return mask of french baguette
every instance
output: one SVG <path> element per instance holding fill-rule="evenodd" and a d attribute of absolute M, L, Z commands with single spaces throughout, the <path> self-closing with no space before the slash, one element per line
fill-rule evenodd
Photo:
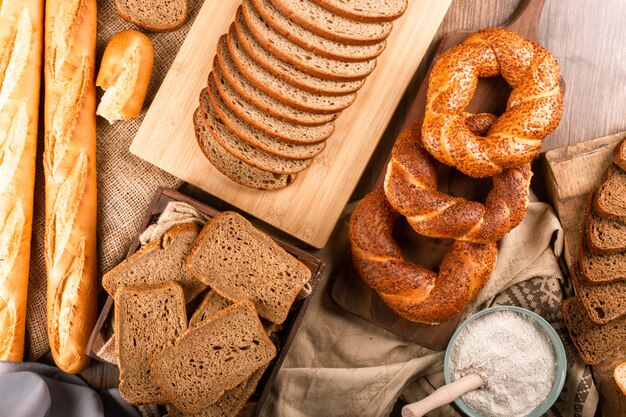
<path fill-rule="evenodd" d="M 21 361 L 23 357 L 28 281 L 37 138 L 44 0 L 24 0 L 20 1 L 0 1 L 0 361 Z"/>
<path fill-rule="evenodd" d="M 94 74 L 95 60 L 97 0 L 47 0 L 45 16 L 45 135 L 44 164 L 46 195 L 45 258 L 47 273 L 47 314 L 49 343 L 56 364 L 67 373 L 78 373 L 87 366 L 90 357 L 83 353 L 96 319 L 97 275 L 96 264 L 96 213 L 97 209 L 96 164 L 96 115 Z"/>

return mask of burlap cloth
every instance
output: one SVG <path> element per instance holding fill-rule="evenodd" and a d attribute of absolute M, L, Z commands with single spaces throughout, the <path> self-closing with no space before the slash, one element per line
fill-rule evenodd
<path fill-rule="evenodd" d="M 327 264 L 326 274 L 322 277 L 296 337 L 274 384 L 271 395 L 262 412 L 263 417 L 286 416 L 380 417 L 389 415 L 398 397 L 408 402 L 418 401 L 431 393 L 443 384 L 443 352 L 435 352 L 409 342 L 347 312 L 335 304 L 330 295 L 333 274 L 340 273 L 341 268 L 332 269 L 338 265 L 347 243 L 347 224 L 352 207 L 348 205 L 345 215 L 335 229 L 327 247 L 317 253 Z M 597 409 L 598 396 L 589 368 L 583 364 L 568 336 L 558 307 L 565 296 L 562 289 L 563 277 L 557 259 L 563 248 L 563 231 L 556 215 L 550 205 L 532 200 L 522 223 L 503 238 L 499 244 L 498 261 L 488 284 L 464 313 L 465 317 L 478 310 L 494 305 L 518 305 L 536 312 L 552 324 L 561 337 L 566 350 L 568 365 L 566 382 L 560 397 L 547 415 L 563 417 L 592 417 Z M 452 406 L 445 406 L 427 415 L 432 416 L 459 416 Z"/>

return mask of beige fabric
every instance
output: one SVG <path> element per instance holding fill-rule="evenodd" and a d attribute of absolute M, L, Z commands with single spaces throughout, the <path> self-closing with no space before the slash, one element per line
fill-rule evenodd
<path fill-rule="evenodd" d="M 420 400 L 443 384 L 443 352 L 435 352 L 416 345 L 342 310 L 330 297 L 332 268 L 337 265 L 347 243 L 347 223 L 349 218 L 347 214 L 335 230 L 328 246 L 317 254 L 327 262 L 327 271 L 313 296 L 309 309 L 273 387 L 272 392 L 261 414 L 265 417 L 278 416 L 302 417 L 311 415 L 346 417 L 378 417 L 388 415 L 399 395 L 409 402 Z M 549 205 L 535 201 L 530 204 L 523 222 L 502 239 L 497 263 L 490 282 L 467 310 L 466 315 L 493 304 L 516 304 L 537 311 L 554 325 L 561 335 L 568 352 L 568 380 L 560 398 L 549 414 L 555 416 L 594 416 L 598 398 L 589 370 L 579 359 L 569 341 L 558 308 L 563 295 L 560 284 L 562 275 L 555 255 L 560 255 L 563 244 L 562 230 L 555 214 Z M 450 405 L 433 412 L 429 416 L 459 416 Z"/>
<path fill-rule="evenodd" d="M 147 33 L 153 43 L 155 51 L 154 66 L 143 114 L 131 120 L 110 125 L 105 119 L 99 117 L 97 123 L 98 217 L 98 256 L 100 273 L 106 272 L 123 259 L 142 219 L 149 202 L 158 186 L 179 187 L 181 181 L 130 154 L 128 149 L 143 119 L 145 112 L 155 95 L 189 29 L 203 1 L 199 0 L 189 0 L 189 21 L 181 28 L 173 32 Z M 26 357 L 30 360 L 37 359 L 49 349 L 46 331 L 46 281 L 43 255 L 44 207 L 43 166 L 39 162 L 36 182 L 32 253 L 27 316 Z M 138 28 L 116 15 L 114 0 L 99 0 L 98 7 L 97 65 L 110 38 L 121 30 Z M 38 161 L 42 161 L 43 139 L 40 133 Z M 98 90 L 98 98 L 102 97 L 102 91 Z M 39 131 L 44 131 L 41 125 Z"/>

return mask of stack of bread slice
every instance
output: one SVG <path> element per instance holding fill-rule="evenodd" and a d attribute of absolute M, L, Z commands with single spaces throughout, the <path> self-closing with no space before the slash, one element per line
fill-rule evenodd
<path fill-rule="evenodd" d="M 626 141 L 622 141 L 615 149 L 613 155 L 613 163 L 608 169 L 604 180 L 591 195 L 586 208 L 585 219 L 581 229 L 581 237 L 578 261 L 572 268 L 572 279 L 577 297 L 566 301 L 563 306 L 564 317 L 574 343 L 584 360 L 590 364 L 596 364 L 606 359 L 621 346 L 626 345 L 626 145 Z"/>
<path fill-rule="evenodd" d="M 200 232 L 195 224 L 187 223 L 172 227 L 160 238 L 148 244 L 103 276 L 103 286 L 115 300 L 114 329 L 116 360 L 120 369 L 120 395 L 131 404 L 163 404 L 171 416 L 236 416 L 244 406 L 277 353 L 277 335 L 286 319 L 296 298 L 311 277 L 311 270 L 241 216 L 233 212 L 225 212 L 213 217 Z M 193 300 L 210 287 L 197 307 Z M 188 321 L 187 311 L 193 312 Z"/>
<path fill-rule="evenodd" d="M 194 115 L 194 125 L 198 143 L 202 151 L 217 170 L 232 180 L 254 189 L 273 190 L 285 187 L 293 182 L 297 174 L 311 165 L 312 159 L 323 151 L 334 130 L 334 122 L 341 112 L 353 103 L 366 78 L 375 69 L 378 57 L 383 51 L 394 20 L 403 14 L 407 6 L 407 0 L 370 1 L 362 0 L 243 0 L 227 33 L 220 38 L 206 88 L 200 92 L 199 106 Z"/>

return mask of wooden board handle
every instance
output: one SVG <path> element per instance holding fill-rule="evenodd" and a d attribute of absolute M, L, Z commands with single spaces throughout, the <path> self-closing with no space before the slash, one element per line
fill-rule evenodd
<path fill-rule="evenodd" d="M 471 373 L 457 380 L 438 389 L 424 399 L 414 403 L 407 405 L 402 408 L 402 417 L 421 417 L 430 411 L 441 406 L 449 403 L 466 393 L 482 386 L 483 382 L 479 374 L 475 373 Z"/>
<path fill-rule="evenodd" d="M 537 42 L 537 33 L 538 23 L 546 0 L 522 0 L 519 6 L 513 15 L 504 26 L 505 27 L 517 33 L 524 38 Z"/>

